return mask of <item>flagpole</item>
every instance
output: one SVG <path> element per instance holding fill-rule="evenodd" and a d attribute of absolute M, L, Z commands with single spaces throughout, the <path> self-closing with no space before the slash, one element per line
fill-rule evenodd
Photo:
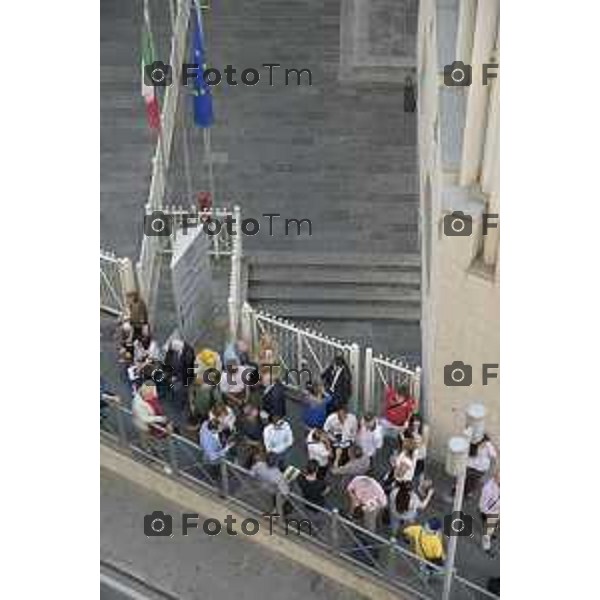
<path fill-rule="evenodd" d="M 211 145 L 211 141 L 210 128 L 203 128 L 204 148 L 205 154 L 208 158 L 208 171 L 209 187 L 209 191 L 211 195 L 212 203 L 213 207 L 217 206 L 216 205 L 215 190 L 214 182 L 213 163 Z"/>
<path fill-rule="evenodd" d="M 162 171 L 164 183 L 164 189 L 166 193 L 168 179 L 167 174 L 165 147 L 162 134 L 162 110 L 158 101 L 158 94 L 156 100 L 157 101 L 159 113 L 159 124 L 157 132 L 158 136 L 158 152 L 160 164 L 160 167 Z M 148 0 L 144 0 L 143 10 L 144 18 L 150 39 L 152 41 L 152 32 L 149 9 L 148 4 Z M 153 209 L 162 207 L 150 207 Z"/>
<path fill-rule="evenodd" d="M 191 173 L 191 168 L 189 144 L 186 120 L 186 103 L 184 102 L 183 112 L 182 135 L 184 166 L 187 193 L 188 197 L 188 202 L 193 202 L 193 191 Z M 183 89 L 184 94 L 183 99 L 187 101 L 185 94 L 185 89 Z"/>
<path fill-rule="evenodd" d="M 211 138 L 210 127 L 205 127 L 203 130 L 203 135 L 205 159 L 208 164 L 208 169 L 209 191 L 211 196 L 212 206 L 216 206 L 215 187 L 214 181 L 213 160 L 211 145 Z M 201 8 L 199 0 L 194 0 L 198 21 L 198 25 L 202 39 L 204 39 L 203 25 L 201 15 Z"/>

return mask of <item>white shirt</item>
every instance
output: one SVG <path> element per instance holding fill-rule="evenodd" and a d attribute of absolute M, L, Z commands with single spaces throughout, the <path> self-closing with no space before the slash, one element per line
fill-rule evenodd
<path fill-rule="evenodd" d="M 370 458 L 375 455 L 376 451 L 382 448 L 383 444 L 383 432 L 382 427 L 378 420 L 376 422 L 375 428 L 372 430 L 366 427 L 363 420 L 358 431 L 356 439 L 357 443 L 363 451 L 363 454 Z"/>
<path fill-rule="evenodd" d="M 159 424 L 167 422 L 165 416 L 159 416 L 155 415 L 153 409 L 148 403 L 144 401 L 140 394 L 136 393 L 133 398 L 132 407 L 132 413 L 133 423 L 136 428 L 141 431 L 146 432 L 149 430 L 149 425 L 154 423 Z"/>
<path fill-rule="evenodd" d="M 293 434 L 290 425 L 285 420 L 277 424 L 270 424 L 266 426 L 263 432 L 263 439 L 266 450 L 276 454 L 281 454 L 293 445 Z"/>
<path fill-rule="evenodd" d="M 229 429 L 231 431 L 235 430 L 236 416 L 233 410 L 229 406 L 225 406 L 226 412 L 218 416 L 211 409 L 209 413 L 209 418 L 217 420 L 219 424 L 219 430 Z"/>
<path fill-rule="evenodd" d="M 487 473 L 491 465 L 491 462 L 497 458 L 497 451 L 489 440 L 479 445 L 477 455 L 473 457 L 469 457 L 467 466 L 482 473 Z"/>
<path fill-rule="evenodd" d="M 246 366 L 238 366 L 236 372 L 226 370 L 221 373 L 220 388 L 223 393 L 240 394 L 245 390 L 245 385 L 242 379 L 242 374 L 244 370 L 250 368 Z"/>
<path fill-rule="evenodd" d="M 394 476 L 397 481 L 412 481 L 414 477 L 416 462 L 413 460 L 402 451 L 397 457 L 395 462 L 394 471 Z M 403 474 L 399 473 L 404 470 Z"/>
<path fill-rule="evenodd" d="M 328 465 L 330 456 L 330 451 L 326 444 L 321 441 L 315 441 L 313 430 L 308 435 L 306 440 L 307 444 L 307 451 L 309 460 L 314 460 L 318 463 L 320 467 L 325 467 Z"/>
<path fill-rule="evenodd" d="M 357 433 L 358 423 L 356 416 L 352 414 L 348 413 L 343 423 L 341 422 L 337 413 L 337 412 L 328 416 L 324 424 L 323 430 L 331 437 L 336 438 L 341 435 L 341 442 L 348 445 L 354 441 Z"/>

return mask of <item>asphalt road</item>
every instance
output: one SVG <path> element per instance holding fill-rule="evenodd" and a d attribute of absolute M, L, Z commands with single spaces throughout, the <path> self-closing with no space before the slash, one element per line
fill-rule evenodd
<path fill-rule="evenodd" d="M 172 598 L 214 600 L 247 600 L 259 598 L 267 600 L 357 600 L 363 597 L 333 583 L 326 578 L 270 552 L 240 536 L 228 536 L 225 532 L 212 538 L 197 531 L 184 538 L 177 530 L 173 537 L 146 538 L 143 531 L 143 516 L 155 510 L 175 514 L 182 513 L 182 508 L 105 470 L 101 470 L 101 561 L 115 567 L 104 571 L 104 580 L 101 586 L 101 599 L 120 600 L 127 598 Z M 174 519 L 174 531 L 178 527 Z"/>

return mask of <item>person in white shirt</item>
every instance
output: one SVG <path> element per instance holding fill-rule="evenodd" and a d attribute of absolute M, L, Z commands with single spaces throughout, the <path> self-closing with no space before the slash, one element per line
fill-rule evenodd
<path fill-rule="evenodd" d="M 316 461 L 319 466 L 319 477 L 323 477 L 325 474 L 330 461 L 333 455 L 333 451 L 328 436 L 320 429 L 315 428 L 310 430 L 306 439 L 308 459 Z"/>
<path fill-rule="evenodd" d="M 483 485 L 480 498 L 479 505 L 483 523 L 482 546 L 487 553 L 491 550 L 491 540 L 499 522 L 500 510 L 500 476 L 498 471 Z"/>
<path fill-rule="evenodd" d="M 172 432 L 172 428 L 168 421 L 160 404 L 155 385 L 143 384 L 134 395 L 132 403 L 132 418 L 133 424 L 138 433 L 142 449 L 146 451 L 162 458 L 165 454 L 164 442 L 168 434 Z M 171 474 L 171 468 L 166 463 L 164 467 L 164 471 Z"/>
<path fill-rule="evenodd" d="M 144 384 L 139 389 L 133 398 L 132 405 L 132 417 L 133 423 L 137 430 L 144 437 L 149 433 L 152 425 L 166 425 L 167 419 L 158 408 L 158 397 L 155 386 Z"/>
<path fill-rule="evenodd" d="M 285 467 L 287 455 L 289 450 L 293 444 L 293 435 L 292 430 L 288 422 L 284 419 L 278 416 L 273 416 L 270 423 L 266 426 L 263 432 L 263 441 L 267 453 L 276 455 L 279 467 L 282 471 Z"/>
<path fill-rule="evenodd" d="M 323 430 L 327 433 L 331 440 L 334 447 L 347 448 L 355 441 L 358 428 L 358 422 L 356 416 L 348 412 L 345 407 L 340 407 L 337 411 L 329 415 L 324 423 Z"/>
<path fill-rule="evenodd" d="M 378 450 L 382 448 L 383 444 L 383 429 L 377 418 L 368 412 L 360 421 L 356 438 L 356 442 L 362 450 L 364 455 L 370 459 L 372 459 Z"/>
<path fill-rule="evenodd" d="M 413 482 L 403 481 L 393 487 L 389 498 L 390 518 L 392 533 L 397 534 L 400 529 L 412 522 L 416 521 L 419 512 L 425 510 L 432 498 L 434 491 L 431 482 L 424 482 L 418 491 L 413 490 Z"/>
<path fill-rule="evenodd" d="M 243 380 L 242 375 L 245 370 L 249 370 L 249 367 L 236 364 L 237 363 L 228 363 L 225 368 L 225 372 L 221 374 L 220 389 L 226 400 L 234 406 L 240 407 L 247 398 L 247 387 Z"/>

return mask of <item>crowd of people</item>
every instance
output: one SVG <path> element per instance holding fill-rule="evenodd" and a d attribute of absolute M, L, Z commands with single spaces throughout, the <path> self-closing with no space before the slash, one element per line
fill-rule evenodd
<path fill-rule="evenodd" d="M 429 429 L 418 413 L 418 406 L 408 386 L 386 387 L 381 414 L 354 415 L 349 406 L 353 390 L 352 373 L 342 354 L 338 352 L 316 382 L 308 383 L 294 402 L 300 402 L 302 424 L 291 422 L 288 407 L 290 394 L 276 365 L 279 351 L 269 335 L 262 336 L 257 356 L 252 356 L 247 344 L 240 340 L 230 344 L 221 352 L 208 348 L 195 349 L 179 337 L 170 338 L 163 349 L 152 337 L 144 302 L 136 295 L 132 297 L 129 318 L 123 320 L 118 331 L 119 359 L 132 394 L 133 421 L 142 446 L 152 452 L 158 451 L 171 431 L 192 439 L 202 448 L 203 468 L 218 480 L 221 458 L 233 460 L 276 493 L 286 496 L 293 490 L 303 497 L 309 510 L 336 508 L 369 530 L 378 531 L 387 526 L 398 539 L 406 539 L 415 554 L 440 565 L 445 557 L 441 519 L 423 517 L 435 494 L 432 480 L 427 477 Z M 487 436 L 472 440 L 465 491 L 467 498 L 478 494 L 482 523 L 481 545 L 488 552 L 499 522 L 499 483 L 497 451 Z M 306 456 L 305 465 L 292 465 L 294 456 Z M 107 389 L 101 390 L 101 402 L 106 403 Z"/>

